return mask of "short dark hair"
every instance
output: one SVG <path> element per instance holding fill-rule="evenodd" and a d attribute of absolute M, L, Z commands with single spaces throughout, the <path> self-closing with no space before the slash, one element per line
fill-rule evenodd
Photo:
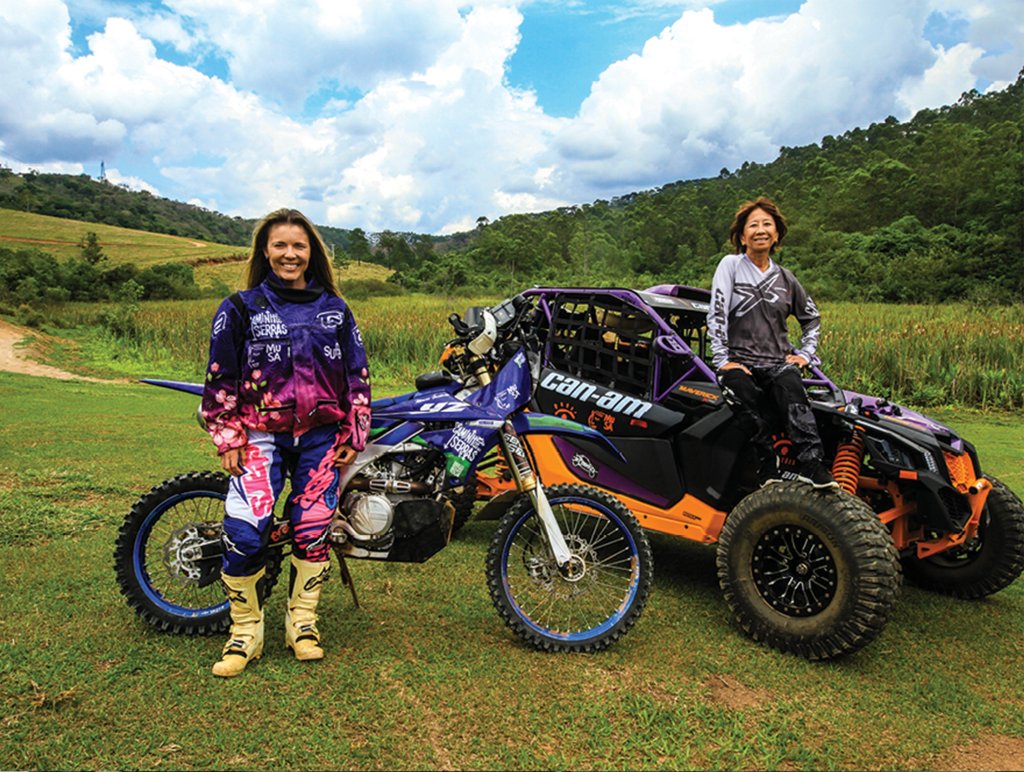
<path fill-rule="evenodd" d="M 246 287 L 250 289 L 259 286 L 270 272 L 270 267 L 266 257 L 266 253 L 270 230 L 275 224 L 294 224 L 304 228 L 310 243 L 309 270 L 318 283 L 329 293 L 340 296 L 331 265 L 327 255 L 327 248 L 315 225 L 301 212 L 295 209 L 283 208 L 269 213 L 259 221 L 254 230 L 248 263 Z"/>
<path fill-rule="evenodd" d="M 782 241 L 788 230 L 786 221 L 778 207 L 774 202 L 763 196 L 751 201 L 746 201 L 738 208 L 730 229 L 729 239 L 738 255 L 744 252 L 743 233 L 747 221 L 751 212 L 755 209 L 760 208 L 771 216 L 775 223 L 778 236 L 778 241 L 770 248 L 770 254 L 774 253 L 775 249 Z"/>

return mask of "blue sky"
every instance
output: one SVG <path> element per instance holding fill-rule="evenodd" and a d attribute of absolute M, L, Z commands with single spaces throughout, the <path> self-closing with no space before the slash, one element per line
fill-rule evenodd
<path fill-rule="evenodd" d="M 592 84 L 610 63 L 640 52 L 645 42 L 659 33 L 678 18 L 685 3 L 662 4 L 644 8 L 618 2 L 587 2 L 575 7 L 574 3 L 542 3 L 523 8 L 524 19 L 520 29 L 522 40 L 509 62 L 509 81 L 515 86 L 534 89 L 545 112 L 559 117 L 572 117 L 588 94 Z M 748 22 L 754 19 L 796 12 L 802 3 L 797 0 L 733 0 L 712 5 L 716 21 L 725 25 Z"/>
<path fill-rule="evenodd" d="M 600 0 L 401 0 L 147 0 L 0 0 L 0 78 L 0 162 L 12 168 L 97 175 L 103 161 L 109 181 L 239 216 L 256 217 L 280 205 L 298 206 L 323 225 L 438 233 L 473 227 L 477 217 L 534 211 L 610 197 L 773 159 L 782 145 L 801 145 L 894 115 L 905 120 L 919 109 L 953 103 L 965 90 L 1002 88 L 1015 79 L 1024 61 L 1024 27 L 1019 0 Z"/>

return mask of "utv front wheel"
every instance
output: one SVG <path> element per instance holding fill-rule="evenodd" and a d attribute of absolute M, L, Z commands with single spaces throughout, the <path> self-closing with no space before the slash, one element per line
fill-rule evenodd
<path fill-rule="evenodd" d="M 1024 570 L 1024 504 L 1009 488 L 997 479 L 989 477 L 993 486 L 984 508 L 976 537 L 957 547 L 924 559 L 909 557 L 904 560 L 904 569 L 909 580 L 922 588 L 964 599 L 978 599 L 1002 590 L 1018 578 Z"/>
<path fill-rule="evenodd" d="M 743 630 L 756 640 L 812 660 L 827 660 L 849 654 L 865 646 L 881 633 L 895 606 L 901 579 L 898 555 L 889 534 L 874 512 L 859 499 L 834 490 L 819 491 L 802 482 L 785 482 L 764 487 L 743 499 L 727 518 L 720 536 L 716 560 L 719 580 L 726 601 Z"/>

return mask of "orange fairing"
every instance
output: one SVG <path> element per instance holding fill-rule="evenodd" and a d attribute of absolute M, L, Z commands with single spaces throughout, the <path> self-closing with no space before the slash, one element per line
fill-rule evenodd
<path fill-rule="evenodd" d="M 481 499 L 491 499 L 507 491 L 515 489 L 511 471 L 504 457 L 499 448 L 495 447 L 489 456 L 478 466 L 476 478 L 477 486 L 477 497 Z"/>
<path fill-rule="evenodd" d="M 669 508 L 662 508 L 612 490 L 603 489 L 617 498 L 634 513 L 641 525 L 647 529 L 706 543 L 717 542 L 726 516 L 725 512 L 716 509 L 688 494 Z M 581 483 L 595 485 L 590 479 L 578 475 L 567 466 L 548 435 L 532 435 L 526 440 L 533 454 L 544 485 L 548 486 L 564 483 Z"/>

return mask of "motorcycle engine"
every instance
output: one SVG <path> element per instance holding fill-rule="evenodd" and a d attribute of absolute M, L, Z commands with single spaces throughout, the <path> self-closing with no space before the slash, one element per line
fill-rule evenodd
<path fill-rule="evenodd" d="M 360 540 L 371 540 L 386 534 L 393 524 L 394 509 L 391 500 L 385 495 L 376 493 L 356 492 L 350 492 L 345 498 L 341 510 L 347 513 L 348 522 L 354 532 L 353 536 Z"/>

